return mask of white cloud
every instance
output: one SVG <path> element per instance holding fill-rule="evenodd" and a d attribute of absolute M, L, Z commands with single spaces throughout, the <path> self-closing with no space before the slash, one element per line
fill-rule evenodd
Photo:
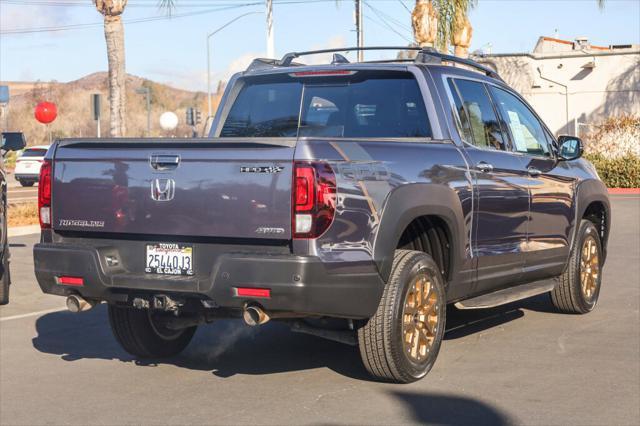
<path fill-rule="evenodd" d="M 144 74 L 144 77 L 159 83 L 166 84 L 172 87 L 185 90 L 206 92 L 207 88 L 206 83 L 206 70 L 195 69 L 195 70 L 181 72 L 169 70 L 166 68 L 148 68 Z M 214 92 L 217 83 L 213 80 L 212 85 L 212 89 Z"/>
<path fill-rule="evenodd" d="M 39 28 L 46 28 L 64 25 L 71 23 L 71 16 L 69 12 L 69 8 L 63 7 L 50 7 L 34 5 L 20 5 L 4 4 L 1 6 L 0 21 L 0 27 L 3 31 L 14 30 L 25 30 Z"/>
<path fill-rule="evenodd" d="M 148 78 L 155 79 L 159 76 L 159 80 L 164 83 L 174 87 L 193 91 L 197 90 L 205 92 L 207 89 L 207 73 L 206 69 L 201 69 L 184 72 L 178 72 L 169 70 L 165 68 L 148 69 Z M 215 92 L 219 81 L 228 81 L 232 75 L 238 72 L 244 71 L 255 58 L 262 58 L 267 55 L 263 52 L 247 52 L 235 58 L 228 64 L 224 70 L 212 70 L 212 91 Z M 345 39 L 339 34 L 328 39 L 325 43 L 317 44 L 310 46 L 308 50 L 315 50 L 345 47 Z M 307 56 L 301 61 L 307 64 L 315 64 L 330 63 L 332 59 L 332 54 L 319 54 L 317 55 Z"/>
<path fill-rule="evenodd" d="M 346 46 L 344 37 L 340 35 L 332 36 L 326 43 L 313 45 L 307 50 L 317 50 L 337 48 L 341 48 Z M 327 53 L 325 54 L 320 54 L 316 55 L 306 56 L 301 62 L 312 65 L 319 64 L 325 64 L 330 63 L 333 57 L 333 53 Z M 346 56 L 348 54 L 339 52 Z"/>
<path fill-rule="evenodd" d="M 254 59 L 264 57 L 267 55 L 263 52 L 249 52 L 238 57 L 231 61 L 224 71 L 214 73 L 212 79 L 216 82 L 220 80 L 227 81 L 234 74 L 245 70 Z M 326 43 L 312 45 L 308 50 L 317 50 L 344 47 L 345 45 L 345 38 L 339 34 L 328 39 Z M 304 58 L 303 62 L 307 64 L 319 64 L 332 62 L 332 54 L 319 54 L 310 56 Z"/>
<path fill-rule="evenodd" d="M 266 56 L 265 53 L 250 52 L 242 55 L 238 57 L 231 61 L 224 71 L 220 72 L 214 72 L 212 78 L 215 82 L 220 80 L 224 81 L 228 81 L 232 75 L 238 72 L 244 71 L 254 59 L 264 57 Z"/>

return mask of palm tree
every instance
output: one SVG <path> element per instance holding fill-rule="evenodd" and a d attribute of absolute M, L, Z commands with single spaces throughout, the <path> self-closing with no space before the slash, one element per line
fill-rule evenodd
<path fill-rule="evenodd" d="M 421 46 L 433 46 L 443 51 L 448 51 L 450 42 L 454 47 L 454 52 L 456 56 L 466 57 L 471 43 L 473 30 L 468 17 L 469 10 L 477 5 L 477 0 L 416 0 L 416 4 L 412 14 L 412 25 L 416 43 Z M 607 0 L 596 0 L 599 8 L 603 10 Z"/>
<path fill-rule="evenodd" d="M 127 4 L 127 0 L 93 0 L 97 10 L 104 16 L 104 30 L 107 49 L 108 65 L 109 96 L 110 112 L 110 135 L 113 137 L 121 137 L 126 135 L 126 77 L 125 60 L 124 37 L 124 28 L 121 16 Z"/>
<path fill-rule="evenodd" d="M 92 0 L 97 10 L 104 18 L 104 30 L 107 49 L 109 90 L 110 118 L 110 136 L 115 137 L 122 137 L 126 135 L 126 72 L 125 61 L 124 28 L 121 16 L 129 0 Z M 158 0 L 158 7 L 165 10 L 170 14 L 174 6 L 174 0 Z"/>
<path fill-rule="evenodd" d="M 471 42 L 472 34 L 472 28 L 467 15 L 469 10 L 476 5 L 476 0 L 416 0 L 416 4 L 412 13 L 412 26 L 416 43 L 421 46 L 432 46 L 446 52 L 451 42 L 454 46 L 456 55 L 466 56 Z"/>

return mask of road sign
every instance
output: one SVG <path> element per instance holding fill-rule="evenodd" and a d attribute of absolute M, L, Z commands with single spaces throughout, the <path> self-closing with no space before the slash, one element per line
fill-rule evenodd
<path fill-rule="evenodd" d="M 4 104 L 8 103 L 10 98 L 9 91 L 9 87 L 6 85 L 0 85 L 0 104 Z"/>

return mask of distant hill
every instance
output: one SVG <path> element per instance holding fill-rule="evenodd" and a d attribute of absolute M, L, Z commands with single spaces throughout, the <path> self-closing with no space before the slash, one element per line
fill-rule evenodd
<path fill-rule="evenodd" d="M 97 72 L 67 83 L 53 82 L 0 82 L 9 86 L 11 98 L 8 109 L 8 130 L 24 132 L 29 145 L 43 144 L 48 142 L 46 127 L 34 119 L 34 108 L 37 103 L 44 100 L 56 103 L 58 107 L 58 119 L 51 125 L 53 137 L 96 137 L 96 123 L 93 119 L 91 105 L 91 93 L 102 93 L 102 117 L 101 124 L 102 136 L 109 136 L 109 112 L 107 72 Z M 152 136 L 185 136 L 190 135 L 190 129 L 185 123 L 186 109 L 191 106 L 199 108 L 202 112 L 202 120 L 206 121 L 207 107 L 206 93 L 182 90 L 128 74 L 126 83 L 127 97 L 127 136 L 134 137 L 146 136 L 147 117 L 145 97 L 135 92 L 142 87 L 149 87 L 151 91 L 151 124 Z M 166 111 L 173 111 L 178 115 L 180 123 L 173 135 L 168 135 L 159 127 L 159 116 Z M 213 94 L 214 108 L 218 103 L 220 94 Z M 202 132 L 202 124 L 197 131 Z M 3 128 L 5 122 L 0 122 Z"/>

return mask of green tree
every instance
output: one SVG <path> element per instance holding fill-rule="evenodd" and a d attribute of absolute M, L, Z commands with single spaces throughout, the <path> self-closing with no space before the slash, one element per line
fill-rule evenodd
<path fill-rule="evenodd" d="M 472 37 L 472 28 L 468 18 L 468 11 L 476 5 L 476 0 L 416 0 L 415 6 L 412 13 L 412 26 L 415 40 L 418 45 L 436 47 L 442 51 L 448 51 L 450 44 L 454 45 L 456 55 L 466 56 Z"/>

